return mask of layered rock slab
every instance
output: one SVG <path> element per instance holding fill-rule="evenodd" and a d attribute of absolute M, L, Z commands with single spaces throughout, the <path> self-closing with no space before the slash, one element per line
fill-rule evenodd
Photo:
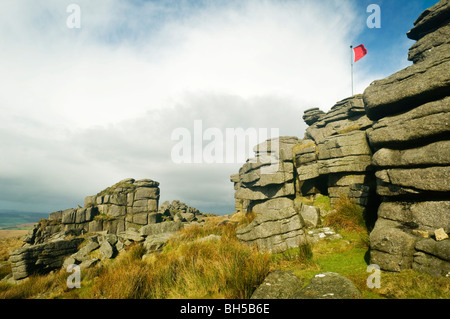
<path fill-rule="evenodd" d="M 250 245 L 256 245 L 259 250 L 274 253 L 282 252 L 291 248 L 295 248 L 306 244 L 306 236 L 303 229 L 305 225 L 299 213 L 292 207 L 288 207 L 275 212 L 266 212 L 257 216 L 248 226 L 237 230 L 237 236 L 239 240 Z"/>
<path fill-rule="evenodd" d="M 377 180 L 377 193 L 382 197 L 383 201 L 378 210 L 378 220 L 370 236 L 371 256 L 371 263 L 377 263 L 383 270 L 398 271 L 411 268 L 437 275 L 446 275 L 450 266 L 448 258 L 424 248 L 422 242 L 424 237 L 428 237 L 426 247 L 441 245 L 446 248 L 446 238 L 434 235 L 440 229 L 445 236 L 449 232 L 450 211 L 448 201 L 450 170 L 449 134 L 450 126 L 450 50 L 448 50 L 450 25 L 449 1 L 439 2 L 421 15 L 408 35 L 412 39 L 419 40 L 410 48 L 409 57 L 415 64 L 385 79 L 372 83 L 363 94 L 367 115 L 375 122 L 372 129 L 367 132 L 370 144 L 376 151 L 372 160 Z"/>
<path fill-rule="evenodd" d="M 64 240 L 23 247 L 11 252 L 9 258 L 11 265 L 13 277 L 16 281 L 27 277 L 31 274 L 39 274 L 46 273 L 52 270 L 60 268 L 63 264 L 66 257 L 77 251 L 78 247 L 84 240 L 80 238 L 73 238 L 75 239 Z"/>

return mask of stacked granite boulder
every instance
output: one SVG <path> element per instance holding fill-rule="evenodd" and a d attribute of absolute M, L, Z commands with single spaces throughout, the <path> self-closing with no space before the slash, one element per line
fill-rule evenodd
<path fill-rule="evenodd" d="M 375 123 L 368 133 L 370 143 L 375 152 L 373 158 L 373 164 L 376 168 L 377 190 L 383 201 L 378 210 L 378 220 L 370 236 L 371 248 L 371 262 L 386 270 L 395 271 L 411 268 L 437 275 L 447 275 L 450 271 L 450 240 L 444 239 L 450 231 L 450 201 L 448 196 L 450 189 L 450 11 L 450 1 L 442 0 L 421 14 L 408 34 L 409 38 L 417 41 L 409 50 L 409 58 L 414 64 L 382 80 L 373 82 L 364 92 L 365 107 L 368 115 Z"/>
<path fill-rule="evenodd" d="M 347 195 L 361 205 L 366 207 L 371 191 L 372 178 L 370 173 L 371 169 L 371 157 L 372 153 L 367 140 L 366 131 L 373 125 L 366 115 L 361 94 L 339 101 L 328 113 L 320 112 L 317 108 L 306 110 L 303 117 L 304 121 L 310 126 L 306 129 L 305 137 L 294 147 L 295 165 L 299 183 L 298 192 L 300 196 L 306 196 L 320 194 L 329 195 L 332 206 L 343 195 Z"/>
<path fill-rule="evenodd" d="M 138 180 L 130 179 L 125 179 L 93 196 L 85 197 L 84 207 L 55 212 L 50 214 L 48 219 L 42 219 L 29 233 L 24 239 L 24 246 L 12 252 L 10 256 L 13 278 L 17 280 L 25 278 L 31 274 L 38 273 L 45 273 L 69 264 L 76 264 L 82 267 L 89 267 L 104 259 L 114 258 L 124 247 L 134 242 L 141 242 L 147 253 L 160 250 L 168 241 L 170 237 L 187 223 L 201 221 L 205 214 L 179 201 L 166 202 L 158 209 L 159 193 L 159 183 L 149 179 Z"/>
<path fill-rule="evenodd" d="M 28 235 L 24 240 L 29 244 L 38 244 L 62 239 L 69 235 L 77 236 L 86 233 L 98 232 L 105 231 L 109 233 L 116 234 L 123 232 L 129 229 L 137 229 L 150 223 L 155 223 L 160 221 L 160 217 L 158 213 L 159 189 L 159 183 L 149 179 L 135 181 L 134 179 L 125 179 L 93 196 L 86 197 L 84 201 L 84 207 L 55 212 L 50 214 L 48 220 L 41 220 Z"/>
<path fill-rule="evenodd" d="M 300 246 L 305 243 L 309 233 L 304 229 L 313 229 L 321 225 L 321 213 L 319 208 L 306 205 L 300 201 L 293 201 L 297 197 L 329 195 L 332 206 L 343 195 L 349 196 L 362 206 L 366 205 L 375 188 L 372 184 L 374 180 L 371 168 L 371 157 L 372 153 L 367 140 L 366 131 L 373 124 L 365 114 L 362 94 L 338 102 L 327 114 L 316 108 L 307 110 L 304 115 L 305 122 L 310 125 L 303 140 L 293 137 L 285 137 L 269 140 L 255 147 L 256 157 L 247 161 L 236 175 L 231 176 L 231 181 L 235 183 L 236 210 L 245 213 L 252 212 L 257 215 L 254 221 L 246 227 L 237 231 L 238 238 L 245 243 L 254 243 L 262 250 L 277 252 Z"/>
<path fill-rule="evenodd" d="M 231 180 L 235 186 L 235 207 L 237 211 L 246 213 L 250 211 L 257 213 L 265 212 L 269 210 L 278 210 L 284 207 L 292 206 L 295 195 L 295 180 L 292 148 L 299 142 L 298 137 L 282 137 L 271 139 L 254 147 L 255 154 L 255 158 L 250 159 L 240 168 L 239 173 L 231 176 Z"/>
<path fill-rule="evenodd" d="M 300 141 L 295 137 L 282 137 L 272 139 L 258 145 L 254 148 L 255 158 L 249 159 L 240 170 L 238 174 L 231 176 L 231 181 L 235 183 L 236 211 L 246 213 L 252 212 L 256 214 L 256 218 L 247 226 L 237 230 L 237 236 L 240 241 L 250 245 L 255 245 L 262 251 L 277 253 L 306 244 L 305 222 L 301 215 L 299 207 L 295 207 L 294 202 L 296 191 L 295 171 L 293 161 L 293 147 Z"/>

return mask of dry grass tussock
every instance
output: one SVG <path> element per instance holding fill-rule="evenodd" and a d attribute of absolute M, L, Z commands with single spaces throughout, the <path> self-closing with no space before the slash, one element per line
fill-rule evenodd
<path fill-rule="evenodd" d="M 7 237 L 9 238 L 4 238 L 0 239 L 0 262 L 9 260 L 9 252 L 19 248 L 23 245 L 23 241 L 22 241 L 21 237 Z"/>
<path fill-rule="evenodd" d="M 362 233 L 367 233 L 367 229 L 365 223 L 363 212 L 363 208 L 355 203 L 350 199 L 346 196 L 341 196 L 337 202 L 334 207 L 334 211 L 329 214 L 324 222 L 325 226 L 328 226 L 338 230 L 355 231 Z"/>
<path fill-rule="evenodd" d="M 92 298 L 110 298 L 131 299 L 150 298 L 154 299 L 191 298 L 249 298 L 254 290 L 264 279 L 270 269 L 270 255 L 259 253 L 256 249 L 243 245 L 231 236 L 232 230 L 230 225 L 219 227 L 204 228 L 194 226 L 186 228 L 173 238 L 161 253 L 152 255 L 144 259 L 140 258 L 143 252 L 138 244 L 132 248 L 125 257 L 118 259 L 116 263 L 107 269 L 95 282 L 92 288 Z M 200 242 L 194 240 L 210 234 L 220 234 L 222 239 Z"/>

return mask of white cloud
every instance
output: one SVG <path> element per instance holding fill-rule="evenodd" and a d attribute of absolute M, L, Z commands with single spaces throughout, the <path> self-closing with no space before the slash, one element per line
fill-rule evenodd
<path fill-rule="evenodd" d="M 192 128 L 194 119 L 202 119 L 207 127 L 280 128 L 280 134 L 302 136 L 305 128 L 301 118 L 304 109 L 315 105 L 327 110 L 338 100 L 350 95 L 348 46 L 352 37 L 364 26 L 364 21 L 355 16 L 352 3 L 344 1 L 210 1 L 195 7 L 187 0 L 171 6 L 166 3 L 144 2 L 138 5 L 122 1 L 78 1 L 82 10 L 82 26 L 80 30 L 69 30 L 65 25 L 67 1 L 5 1 L 0 4 L 0 37 L 4 43 L 0 55 L 0 78 L 2 119 L 0 123 L 0 179 L 11 184 L 14 180 L 18 187 L 11 188 L 2 183 L 0 205 L 44 209 L 62 209 L 61 205 L 81 204 L 84 196 L 93 194 L 123 178 L 152 178 L 161 182 L 162 200 L 178 199 L 209 209 L 216 205 L 222 209 L 233 206 L 233 187 L 228 178 L 240 165 L 176 165 L 170 162 L 171 132 L 177 127 Z M 24 196 L 11 196 L 12 190 L 19 192 Z"/>

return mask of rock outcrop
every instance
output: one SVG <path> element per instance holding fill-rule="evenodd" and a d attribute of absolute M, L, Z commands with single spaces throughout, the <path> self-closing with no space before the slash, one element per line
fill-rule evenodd
<path fill-rule="evenodd" d="M 368 205 L 370 197 L 375 191 L 374 178 L 371 164 L 372 152 L 368 142 L 366 132 L 372 125 L 372 121 L 366 117 L 362 96 L 358 95 L 338 102 L 327 114 L 316 108 L 305 111 L 303 118 L 310 125 L 303 140 L 293 137 L 283 137 L 269 140 L 255 147 L 256 157 L 248 160 L 242 167 L 238 173 L 230 177 L 235 186 L 236 211 L 245 213 L 252 212 L 258 215 L 254 222 L 244 229 L 238 230 L 238 238 L 246 243 L 253 242 L 264 250 L 275 251 L 297 247 L 305 242 L 303 227 L 312 229 L 321 225 L 321 211 L 316 207 L 294 204 L 294 198 L 328 195 L 332 205 L 343 195 L 350 197 L 358 204 L 364 206 Z M 294 228 L 291 220 L 294 216 L 297 221 Z M 291 225 L 289 230 L 284 229 L 285 225 Z M 281 225 L 276 227 L 266 221 Z"/>
<path fill-rule="evenodd" d="M 257 161 L 249 160 L 232 179 L 235 184 L 236 210 L 266 215 L 271 220 L 288 211 L 293 197 L 305 197 L 314 198 L 319 194 L 329 196 L 332 207 L 343 194 L 365 208 L 364 216 L 371 232 L 370 238 L 371 262 L 386 270 L 395 271 L 411 268 L 437 275 L 448 275 L 450 271 L 450 260 L 445 252 L 450 230 L 450 202 L 448 196 L 450 187 L 450 0 L 442 0 L 421 14 L 408 34 L 409 38 L 417 41 L 409 50 L 409 58 L 414 64 L 386 78 L 372 83 L 362 95 L 358 95 L 339 101 L 327 114 L 314 107 L 304 112 L 303 119 L 308 125 L 304 138 L 295 142 L 295 138 L 285 137 L 278 139 L 283 150 L 277 158 L 280 169 L 268 176 L 263 176 L 258 170 L 270 164 L 262 164 L 271 153 L 257 152 Z M 264 217 L 259 217 L 256 222 L 239 233 L 244 241 L 261 241 L 268 230 L 262 228 Z M 298 207 L 294 206 L 306 228 L 313 228 L 319 226 L 316 212 L 308 210 L 306 206 Z"/>
<path fill-rule="evenodd" d="M 142 243 L 146 253 L 158 251 L 166 244 L 171 236 L 190 222 L 201 222 L 205 215 L 196 209 L 176 200 L 171 203 L 167 202 L 158 207 L 159 195 L 159 183 L 149 179 L 139 180 L 125 179 L 93 196 L 85 197 L 84 207 L 55 212 L 50 214 L 48 219 L 42 219 L 24 238 L 25 245 L 9 254 L 14 279 L 19 280 L 36 273 L 44 273 L 72 264 L 80 265 L 80 267 L 90 267 L 105 259 L 113 258 L 125 247 L 134 242 Z"/>
<path fill-rule="evenodd" d="M 258 145 L 254 149 L 256 154 L 255 158 L 249 159 L 241 168 L 237 174 L 231 176 L 231 180 L 235 186 L 235 199 L 236 203 L 235 207 L 236 211 L 240 211 L 246 213 L 250 211 L 258 212 L 270 210 L 273 208 L 277 211 L 282 207 L 293 206 L 292 202 L 295 197 L 295 188 L 294 169 L 292 149 L 294 145 L 298 143 L 298 138 L 294 137 L 279 137 L 281 138 L 272 139 Z"/>
<path fill-rule="evenodd" d="M 28 277 L 31 273 L 43 274 L 59 268 L 64 264 L 65 257 L 76 252 L 83 239 L 79 238 L 73 238 L 75 239 L 53 241 L 55 242 L 41 244 L 19 248 L 10 253 L 10 259 L 13 277 L 16 280 L 22 279 Z"/>
<path fill-rule="evenodd" d="M 362 297 L 361 293 L 354 283 L 349 279 L 339 274 L 329 272 L 318 274 L 309 281 L 305 287 L 303 281 L 290 272 L 277 270 L 269 273 L 262 284 L 254 292 L 251 299 L 358 299 Z"/>
<path fill-rule="evenodd" d="M 65 238 L 68 234 L 76 236 L 87 233 L 107 231 L 109 233 L 116 234 L 131 229 L 137 229 L 150 223 L 156 223 L 160 221 L 160 217 L 158 213 L 159 189 L 159 183 L 149 179 L 139 180 L 129 179 L 125 179 L 106 189 L 95 195 L 86 197 L 84 201 L 84 207 L 80 207 L 51 213 L 47 220 L 41 220 L 28 235 L 25 240 L 29 244 L 36 244 L 43 243 Z"/>
<path fill-rule="evenodd" d="M 438 242 L 434 232 L 440 228 L 446 233 L 450 233 L 450 202 L 448 196 L 450 189 L 450 9 L 450 1 L 444 0 L 425 11 L 416 21 L 413 28 L 408 34 L 409 39 L 418 40 L 409 50 L 409 58 L 414 64 L 386 78 L 372 83 L 365 91 L 363 96 L 367 113 L 370 119 L 375 121 L 368 133 L 369 141 L 374 153 L 372 160 L 377 180 L 377 193 L 384 199 L 378 210 L 378 220 L 370 236 L 371 250 L 371 263 L 378 264 L 383 270 L 398 271 L 411 268 L 437 275 L 447 275 L 450 271 L 450 259 L 448 255 L 448 239 Z"/>
<path fill-rule="evenodd" d="M 367 140 L 366 132 L 372 125 L 372 121 L 368 119 L 365 113 L 362 95 L 357 95 L 341 101 L 334 105 L 328 113 L 317 114 L 317 109 L 307 110 L 303 118 L 308 120 L 309 125 L 304 138 L 294 149 L 295 165 L 299 183 L 298 193 L 302 196 L 325 194 L 329 196 L 333 205 L 343 194 L 353 199 L 362 206 L 367 206 L 370 193 L 373 189 L 373 180 L 371 172 L 371 159 L 372 153 Z M 315 121 L 309 120 L 313 117 Z"/>

